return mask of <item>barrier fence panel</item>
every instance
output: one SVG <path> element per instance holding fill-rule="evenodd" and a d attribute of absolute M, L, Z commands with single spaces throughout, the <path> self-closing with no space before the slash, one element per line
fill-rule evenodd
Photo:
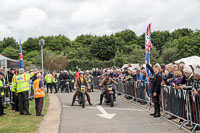
<path fill-rule="evenodd" d="M 161 91 L 161 95 L 162 109 L 164 113 L 161 118 L 166 114 L 170 114 L 170 115 L 175 117 L 181 119 L 182 123 L 179 128 L 181 128 L 185 122 L 186 122 L 194 127 L 193 128 L 192 132 L 194 132 L 197 126 L 200 126 L 200 101 L 199 96 L 195 96 L 192 90 L 178 90 L 173 88 L 175 87 L 166 86 L 162 86 Z"/>
<path fill-rule="evenodd" d="M 118 82 L 118 85 L 116 87 L 116 91 L 119 93 L 123 94 L 127 97 L 131 97 L 135 100 L 134 101 L 142 103 L 149 103 L 150 106 L 151 104 L 151 98 L 149 97 L 148 90 L 148 83 L 140 83 L 140 84 L 137 82 L 133 80 L 123 81 L 120 79 L 116 82 Z"/>
<path fill-rule="evenodd" d="M 161 89 L 161 93 L 160 98 L 161 108 L 164 113 L 161 117 L 161 118 L 166 114 L 168 114 L 175 117 L 180 119 L 182 123 L 179 127 L 179 130 L 186 122 L 194 127 L 192 131 L 193 133 L 197 126 L 200 126 L 200 100 L 199 96 L 195 96 L 193 92 L 190 90 L 178 90 L 173 88 L 175 87 L 166 86 L 162 86 Z M 137 82 L 132 80 L 126 81 L 118 80 L 118 85 L 116 86 L 116 90 L 117 92 L 125 95 L 126 96 L 130 96 L 137 101 L 144 101 L 151 104 L 151 99 L 149 96 L 148 83 L 145 83 L 145 86 L 140 86 Z"/>

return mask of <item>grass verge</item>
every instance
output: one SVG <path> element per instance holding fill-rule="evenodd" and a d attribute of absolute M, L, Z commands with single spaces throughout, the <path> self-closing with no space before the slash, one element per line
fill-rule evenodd
<path fill-rule="evenodd" d="M 0 133 L 35 133 L 39 126 L 40 122 L 43 118 L 44 117 L 36 116 L 34 115 L 36 114 L 35 107 L 35 100 L 31 100 L 29 104 L 29 110 L 32 115 L 27 116 L 25 115 L 20 116 L 19 113 L 20 112 L 16 112 L 9 107 L 8 107 L 3 111 L 7 114 L 5 116 L 1 117 L 0 118 Z M 45 115 L 47 111 L 49 103 L 49 98 L 47 94 L 45 95 L 42 113 L 43 114 Z"/>

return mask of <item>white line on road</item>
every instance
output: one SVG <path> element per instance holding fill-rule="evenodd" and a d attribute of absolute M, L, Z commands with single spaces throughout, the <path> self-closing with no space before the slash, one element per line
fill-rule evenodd
<path fill-rule="evenodd" d="M 103 109 L 110 110 L 115 110 L 128 111 L 137 111 L 142 112 L 145 110 L 139 109 L 125 108 L 105 108 Z M 87 109 L 97 109 L 97 107 L 84 107 Z M 65 108 L 71 108 L 72 106 L 63 105 L 62 107 Z M 73 107 L 74 107 L 74 106 L 73 105 Z M 78 106 L 77 105 L 77 107 L 78 107 Z M 80 106 L 80 108 L 81 108 L 81 107 Z"/>
<path fill-rule="evenodd" d="M 99 116 L 107 119 L 111 119 L 117 114 L 108 114 L 104 109 L 102 106 L 97 106 L 97 110 L 98 108 L 102 114 L 96 114 Z"/>

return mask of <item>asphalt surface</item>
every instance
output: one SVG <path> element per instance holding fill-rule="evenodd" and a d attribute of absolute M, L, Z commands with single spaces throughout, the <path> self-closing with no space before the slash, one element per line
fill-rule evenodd
<path fill-rule="evenodd" d="M 154 118 L 149 115 L 149 112 L 142 109 L 135 105 L 130 103 L 128 100 L 124 100 L 121 96 L 117 97 L 117 101 L 115 102 L 115 106 L 112 108 L 104 103 L 102 106 L 98 106 L 99 101 L 100 91 L 96 90 L 95 92 L 89 93 L 93 104 L 91 107 L 87 103 L 84 109 L 76 103 L 75 106 L 71 106 L 72 96 L 73 98 L 73 93 L 58 93 L 57 95 L 60 100 L 62 107 L 61 121 L 59 133 L 64 133 L 134 133 L 132 132 L 139 133 L 186 133 L 183 129 L 179 130 L 177 126 L 171 123 L 164 119 Z M 96 114 L 102 114 L 107 115 L 111 114 L 115 115 L 110 119 L 108 119 Z M 102 109 L 103 106 L 103 111 Z"/>

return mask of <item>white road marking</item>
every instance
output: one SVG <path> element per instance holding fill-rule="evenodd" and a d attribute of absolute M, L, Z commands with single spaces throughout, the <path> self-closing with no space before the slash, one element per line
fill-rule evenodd
<path fill-rule="evenodd" d="M 104 109 L 102 106 L 97 106 L 97 110 L 98 108 L 102 114 L 97 114 L 98 116 L 103 117 L 107 119 L 111 119 L 117 114 L 108 114 Z"/>
<path fill-rule="evenodd" d="M 109 107 L 111 108 L 105 108 L 103 109 L 109 110 L 113 110 L 126 111 L 137 111 L 141 112 L 146 111 L 141 109 L 125 108 L 115 108 L 111 107 L 113 108 Z M 71 106 L 64 105 L 61 107 L 65 108 L 69 108 L 74 107 L 74 106 Z M 84 107 L 87 109 L 99 109 L 96 107 Z M 79 106 L 75 106 L 76 107 L 77 107 Z M 81 107 L 80 106 L 80 108 L 81 108 Z"/>

